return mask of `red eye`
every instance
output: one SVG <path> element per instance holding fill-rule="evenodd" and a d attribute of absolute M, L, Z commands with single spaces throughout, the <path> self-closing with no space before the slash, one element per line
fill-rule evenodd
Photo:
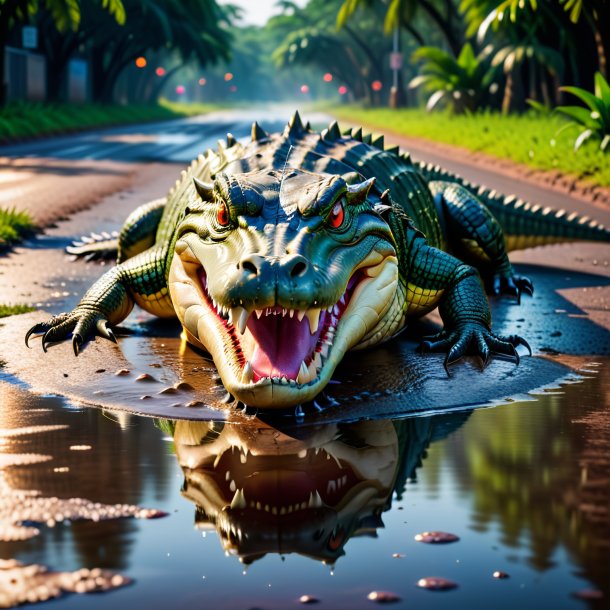
<path fill-rule="evenodd" d="M 230 221 L 229 213 L 226 205 L 223 201 L 217 205 L 217 220 L 220 226 L 227 226 Z"/>
<path fill-rule="evenodd" d="M 342 225 L 344 218 L 344 210 L 342 202 L 338 201 L 333 207 L 329 216 L 329 223 L 332 228 L 338 228 Z"/>

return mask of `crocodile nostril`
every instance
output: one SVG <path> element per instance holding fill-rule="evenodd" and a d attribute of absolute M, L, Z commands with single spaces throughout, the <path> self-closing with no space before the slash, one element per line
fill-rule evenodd
<path fill-rule="evenodd" d="M 258 269 L 254 263 L 248 260 L 246 260 L 241 262 L 242 269 L 255 275 L 259 274 L 258 273 Z"/>
<path fill-rule="evenodd" d="M 305 262 L 301 261 L 297 261 L 292 268 L 290 272 L 290 276 L 293 277 L 298 277 L 303 276 L 307 269 L 307 265 Z"/>

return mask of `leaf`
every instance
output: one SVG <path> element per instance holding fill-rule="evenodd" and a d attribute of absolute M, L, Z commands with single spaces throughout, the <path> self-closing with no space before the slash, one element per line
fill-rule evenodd
<path fill-rule="evenodd" d="M 596 72 L 594 77 L 595 83 L 595 89 L 594 89 L 596 97 L 600 98 L 605 106 L 610 109 L 610 86 L 603 76 L 600 72 Z"/>
<path fill-rule="evenodd" d="M 606 134 L 603 139 L 600 145 L 600 148 L 604 153 L 608 147 L 610 143 L 610 134 Z"/>
<path fill-rule="evenodd" d="M 124 25 L 126 20 L 126 14 L 124 6 L 121 0 L 103 0 L 102 4 L 103 8 L 108 10 L 109 14 L 113 16 L 119 25 Z"/>
<path fill-rule="evenodd" d="M 589 129 L 582 131 L 581 133 L 575 141 L 574 146 L 574 150 L 576 151 L 583 145 L 586 140 L 590 138 L 593 134 L 593 131 Z"/>
<path fill-rule="evenodd" d="M 426 111 L 431 111 L 444 96 L 447 93 L 443 90 L 439 90 L 432 94 L 428 100 L 426 106 Z"/>
<path fill-rule="evenodd" d="M 570 93 L 578 98 L 590 107 L 591 111 L 596 111 L 603 115 L 605 114 L 605 109 L 601 100 L 588 91 L 579 87 L 571 86 L 564 86 L 559 88 L 561 90 Z"/>
<path fill-rule="evenodd" d="M 58 30 L 63 33 L 69 30 L 77 31 L 80 23 L 81 14 L 80 9 L 79 0 L 46 0 L 46 6 L 49 11 Z"/>
<path fill-rule="evenodd" d="M 590 129 L 599 129 L 600 125 L 599 122 L 592 119 L 591 114 L 587 109 L 579 106 L 559 106 L 554 110 L 568 117 L 574 121 Z"/>

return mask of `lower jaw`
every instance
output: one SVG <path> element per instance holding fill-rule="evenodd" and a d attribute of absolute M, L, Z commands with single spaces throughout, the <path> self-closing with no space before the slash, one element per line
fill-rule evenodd
<path fill-rule="evenodd" d="M 228 388 L 229 392 L 238 400 L 249 406 L 268 409 L 284 409 L 311 401 L 322 391 L 327 383 L 319 376 L 316 380 L 298 387 L 289 383 L 277 382 L 267 379 L 254 383 L 246 385 L 241 384 L 232 388 Z"/>

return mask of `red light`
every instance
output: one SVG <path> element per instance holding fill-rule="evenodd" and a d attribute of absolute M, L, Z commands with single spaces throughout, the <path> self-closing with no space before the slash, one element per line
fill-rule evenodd
<path fill-rule="evenodd" d="M 333 79 L 333 75 L 330 73 L 325 73 L 323 77 L 323 80 L 326 82 L 331 82 Z"/>
<path fill-rule="evenodd" d="M 224 76 L 224 80 L 227 81 L 227 82 L 232 80 L 234 76 L 231 72 L 226 72 Z"/>
<path fill-rule="evenodd" d="M 183 85 L 179 85 L 175 87 L 176 94 L 181 95 L 183 95 L 184 94 L 186 90 L 184 86 Z"/>
<path fill-rule="evenodd" d="M 303 84 L 300 88 L 301 93 L 306 94 L 309 92 L 309 86 L 305 84 Z"/>
<path fill-rule="evenodd" d="M 341 85 L 338 89 L 338 93 L 341 95 L 345 95 L 347 92 L 347 87 L 343 85 Z"/>
<path fill-rule="evenodd" d="M 199 79 L 198 84 L 201 86 L 205 86 L 207 82 L 207 80 L 203 77 Z"/>
<path fill-rule="evenodd" d="M 147 63 L 147 61 L 144 57 L 140 56 L 141 57 L 136 58 L 135 63 L 136 67 L 141 68 L 142 68 L 146 67 Z"/>
<path fill-rule="evenodd" d="M 155 71 L 156 75 L 160 77 L 164 76 L 166 74 L 166 70 L 162 67 L 157 67 Z"/>
<path fill-rule="evenodd" d="M 383 87 L 382 81 L 376 80 L 371 83 L 371 87 L 375 92 L 380 91 Z"/>

